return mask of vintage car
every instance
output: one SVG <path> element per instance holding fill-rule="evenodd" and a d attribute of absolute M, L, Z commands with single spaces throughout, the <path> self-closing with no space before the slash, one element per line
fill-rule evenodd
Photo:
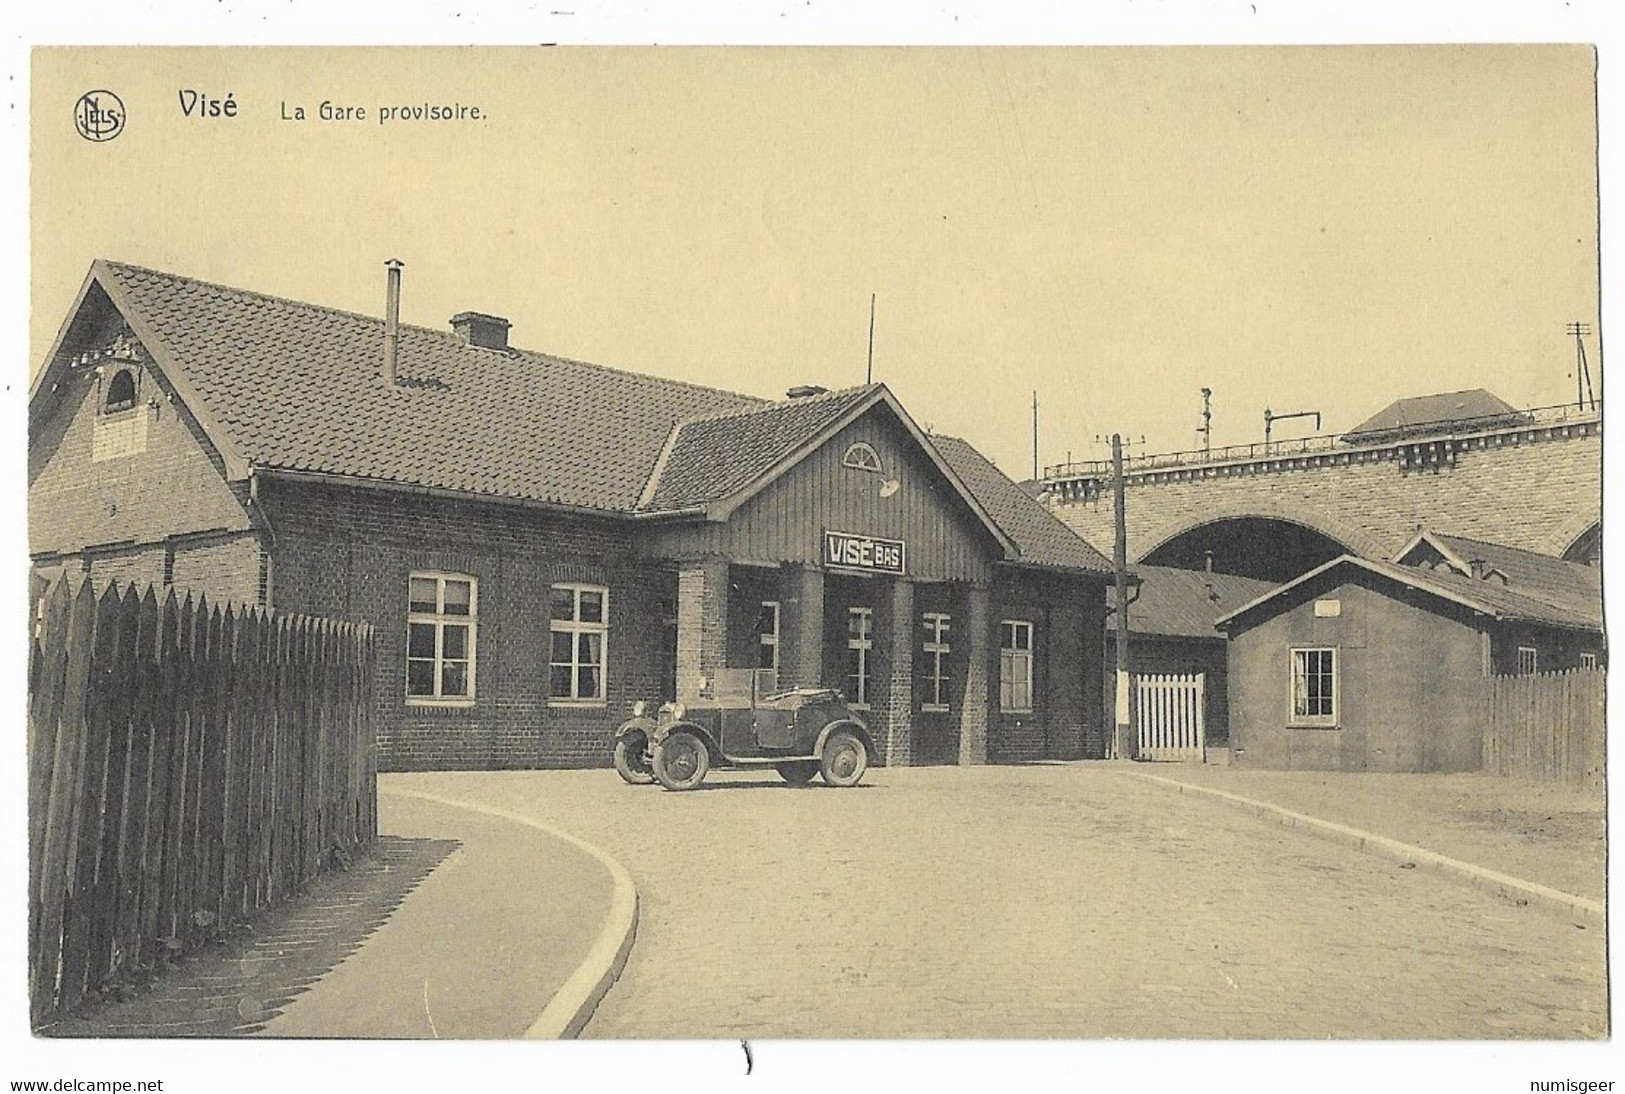
<path fill-rule="evenodd" d="M 616 730 L 615 768 L 625 781 L 634 785 L 658 782 L 668 790 L 686 790 L 698 787 L 712 767 L 772 767 L 789 783 L 802 786 L 818 774 L 829 786 L 850 787 L 861 781 L 874 747 L 868 730 L 835 689 L 805 686 L 784 691 L 771 690 L 771 676 L 746 670 L 722 670 L 715 684 L 716 697 L 685 703 L 665 703 L 652 711 L 645 701 L 633 705 L 633 716 Z"/>

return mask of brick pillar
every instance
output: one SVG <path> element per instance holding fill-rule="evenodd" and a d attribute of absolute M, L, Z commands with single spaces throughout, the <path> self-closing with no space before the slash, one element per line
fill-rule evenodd
<path fill-rule="evenodd" d="M 964 634 L 967 650 L 964 687 L 958 706 L 960 725 L 960 743 L 959 764 L 964 765 L 985 765 L 988 761 L 987 740 L 992 707 L 997 703 L 996 651 L 990 588 L 986 585 L 970 585 L 966 589 Z"/>
<path fill-rule="evenodd" d="M 886 766 L 910 766 L 912 758 L 911 740 L 913 699 L 913 657 L 916 641 L 913 582 L 900 578 L 892 582 L 889 596 L 882 602 L 875 627 L 876 674 L 872 713 L 877 716 L 877 746 L 884 749 Z"/>
<path fill-rule="evenodd" d="M 698 562 L 684 565 L 678 572 L 677 697 L 679 701 L 689 702 L 711 692 L 716 672 L 726 664 L 726 623 L 728 599 L 728 563 L 722 559 L 709 558 Z"/>
<path fill-rule="evenodd" d="M 812 687 L 835 682 L 823 681 L 824 610 L 824 576 L 822 571 L 810 567 L 792 566 L 786 568 L 783 597 L 781 604 L 780 687 L 785 689 L 804 686 Z"/>

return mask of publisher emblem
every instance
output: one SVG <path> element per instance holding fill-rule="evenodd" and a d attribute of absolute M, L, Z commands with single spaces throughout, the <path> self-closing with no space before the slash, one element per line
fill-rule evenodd
<path fill-rule="evenodd" d="M 106 142 L 115 138 L 123 131 L 126 115 L 124 105 L 117 95 L 104 88 L 83 93 L 75 104 L 74 115 L 75 126 L 80 136 L 90 142 Z"/>

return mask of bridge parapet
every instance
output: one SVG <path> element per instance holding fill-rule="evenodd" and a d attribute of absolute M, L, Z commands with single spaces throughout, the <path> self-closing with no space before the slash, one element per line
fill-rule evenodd
<path fill-rule="evenodd" d="M 1125 483 L 1131 485 L 1386 461 L 1394 461 L 1402 471 L 1452 467 L 1462 453 L 1549 439 L 1567 439 L 1601 433 L 1601 402 L 1562 404 L 1491 416 L 1416 423 L 1393 429 L 1365 431 L 1134 456 L 1124 460 Z M 1053 500 L 1064 504 L 1095 501 L 1110 484 L 1111 466 L 1109 459 L 1066 463 L 1046 467 L 1040 484 Z"/>

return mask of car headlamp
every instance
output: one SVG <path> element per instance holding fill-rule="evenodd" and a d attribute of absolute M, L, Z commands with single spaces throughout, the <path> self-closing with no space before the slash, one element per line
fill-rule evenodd
<path fill-rule="evenodd" d="M 633 717 L 640 718 L 644 716 L 647 708 L 647 703 L 643 700 L 637 700 L 632 707 L 632 713 Z"/>
<path fill-rule="evenodd" d="M 675 720 L 679 720 L 683 719 L 686 713 L 686 707 L 682 702 L 671 703 L 670 710 L 671 717 Z"/>

